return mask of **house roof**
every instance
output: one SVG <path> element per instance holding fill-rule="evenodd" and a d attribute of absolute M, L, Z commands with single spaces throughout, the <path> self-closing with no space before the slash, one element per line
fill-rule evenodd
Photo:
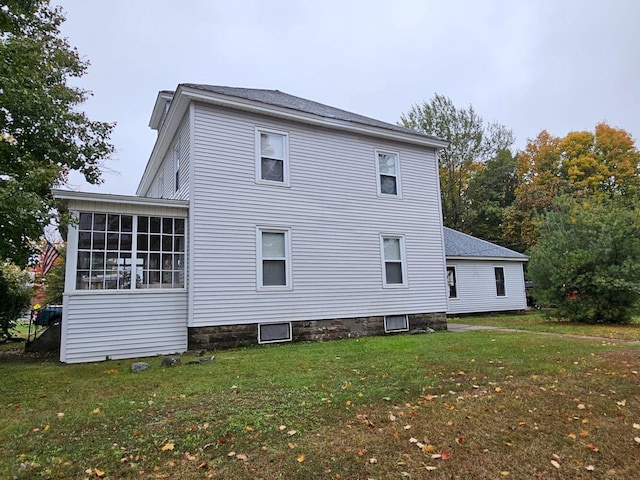
<path fill-rule="evenodd" d="M 439 141 L 444 141 L 438 137 L 421 133 L 414 130 L 364 116 L 333 107 L 275 90 L 244 88 L 198 84 L 183 84 L 184 86 L 218 94 L 240 98 L 278 107 L 286 108 L 327 118 L 390 130 L 407 134 L 416 135 Z"/>
<path fill-rule="evenodd" d="M 527 261 L 528 257 L 520 253 L 484 240 L 480 239 L 443 226 L 444 235 L 445 251 L 446 257 L 450 257 L 474 259 L 500 259 L 516 261 Z"/>

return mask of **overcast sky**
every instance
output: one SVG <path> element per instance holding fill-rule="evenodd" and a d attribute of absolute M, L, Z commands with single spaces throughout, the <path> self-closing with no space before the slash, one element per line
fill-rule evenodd
<path fill-rule="evenodd" d="M 514 131 L 518 149 L 544 129 L 559 137 L 576 130 L 592 130 L 601 120 L 632 133 L 637 145 L 640 137 L 640 0 L 412 0 L 179 0 L 51 0 L 67 13 L 61 32 L 90 64 L 88 73 L 75 84 L 92 91 L 93 96 L 83 107 L 91 119 L 118 123 L 112 138 L 117 151 L 112 160 L 106 162 L 105 183 L 95 188 L 73 177 L 71 189 L 134 195 L 157 135 L 147 126 L 158 90 L 174 90 L 179 83 L 192 83 L 274 89 L 395 124 L 413 105 L 427 101 L 436 93 L 449 97 L 457 107 L 473 106 L 486 122 L 499 122 Z"/>

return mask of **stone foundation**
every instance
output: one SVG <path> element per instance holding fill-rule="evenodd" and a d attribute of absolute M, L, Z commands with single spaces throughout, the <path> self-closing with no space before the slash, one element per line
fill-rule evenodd
<path fill-rule="evenodd" d="M 292 335 L 293 341 L 323 341 L 377 335 L 385 335 L 383 315 L 382 316 L 364 317 L 292 322 Z M 188 332 L 188 346 L 189 350 L 207 349 L 208 350 L 229 348 L 258 344 L 258 322 L 248 324 L 200 327 L 189 327 Z M 447 329 L 446 315 L 443 311 L 436 313 L 412 314 L 408 315 L 409 325 L 409 332 L 400 333 L 422 333 L 428 328 L 438 331 Z"/>

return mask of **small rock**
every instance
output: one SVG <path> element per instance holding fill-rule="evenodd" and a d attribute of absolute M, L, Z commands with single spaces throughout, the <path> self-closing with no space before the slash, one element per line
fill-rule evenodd
<path fill-rule="evenodd" d="M 135 362 L 131 364 L 131 372 L 135 372 L 134 373 L 143 371 L 149 368 L 150 368 L 150 364 L 145 362 Z"/>
<path fill-rule="evenodd" d="M 214 356 L 210 356 L 212 357 L 206 357 L 198 359 L 193 359 L 187 362 L 188 365 L 192 365 L 205 363 L 211 361 L 216 357 Z"/>
<path fill-rule="evenodd" d="M 161 367 L 167 367 L 176 366 L 181 364 L 181 356 L 177 355 L 167 355 L 169 356 L 165 356 L 161 363 Z"/>

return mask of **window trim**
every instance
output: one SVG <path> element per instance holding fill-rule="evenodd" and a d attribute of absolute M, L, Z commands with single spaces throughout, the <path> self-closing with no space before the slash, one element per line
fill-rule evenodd
<path fill-rule="evenodd" d="M 292 268 L 291 249 L 291 227 L 258 226 L 256 230 L 256 278 L 258 291 L 289 291 L 293 290 Z M 286 280 L 285 285 L 264 285 L 263 269 L 262 242 L 262 233 L 280 233 L 284 234 L 285 252 L 285 270 Z"/>
<path fill-rule="evenodd" d="M 494 273 L 495 289 L 496 287 L 495 293 L 497 298 L 504 298 L 508 297 L 507 293 L 507 289 L 506 274 L 504 266 L 495 266 L 494 264 L 493 270 L 494 268 Z M 499 294 L 498 285 L 498 279 L 496 274 L 498 269 L 502 269 L 502 280 L 503 294 L 501 295 Z"/>
<path fill-rule="evenodd" d="M 270 322 L 266 323 L 258 323 L 258 333 L 257 337 L 258 341 L 258 344 L 264 344 L 279 343 L 290 342 L 293 340 L 292 335 L 292 322 Z M 283 339 L 267 340 L 262 340 L 262 326 L 279 325 L 288 325 L 288 338 Z"/>
<path fill-rule="evenodd" d="M 375 149 L 374 151 L 376 174 L 377 192 L 377 196 L 381 198 L 402 199 L 401 165 L 399 152 L 382 149 Z M 396 182 L 396 194 L 383 193 L 381 189 L 381 177 L 379 157 L 382 154 L 395 156 L 396 164 L 396 172 L 395 176 Z"/>
<path fill-rule="evenodd" d="M 405 332 L 409 331 L 409 322 L 408 315 L 404 314 L 402 315 L 393 315 L 385 316 L 384 319 L 384 327 L 385 333 Z M 389 329 L 387 323 L 387 319 L 390 317 L 404 317 L 405 325 L 405 326 L 399 329 Z"/>
<path fill-rule="evenodd" d="M 446 268 L 447 275 L 446 276 L 447 294 L 447 298 L 451 300 L 455 299 L 459 299 L 458 284 L 458 280 L 457 269 L 455 265 L 447 265 Z M 451 286 L 448 278 L 449 270 L 453 270 L 453 279 L 454 283 L 453 286 L 455 289 L 455 296 L 451 296 Z"/>
<path fill-rule="evenodd" d="M 289 158 L 289 136 L 288 132 L 272 129 L 271 128 L 255 127 L 255 180 L 256 184 L 284 187 L 290 187 Z M 271 180 L 262 179 L 262 170 L 261 139 L 260 137 L 261 133 L 277 135 L 284 137 L 283 148 L 283 180 L 282 182 Z"/>
<path fill-rule="evenodd" d="M 382 276 L 382 280 L 383 288 L 408 288 L 409 284 L 407 274 L 407 262 L 405 242 L 405 236 L 402 234 L 389 234 L 385 233 L 380 235 L 380 245 Z M 387 260 L 386 260 L 384 248 L 384 239 L 398 239 L 399 241 L 401 260 L 400 258 L 402 278 L 403 282 L 401 283 L 387 283 L 386 266 Z"/>

